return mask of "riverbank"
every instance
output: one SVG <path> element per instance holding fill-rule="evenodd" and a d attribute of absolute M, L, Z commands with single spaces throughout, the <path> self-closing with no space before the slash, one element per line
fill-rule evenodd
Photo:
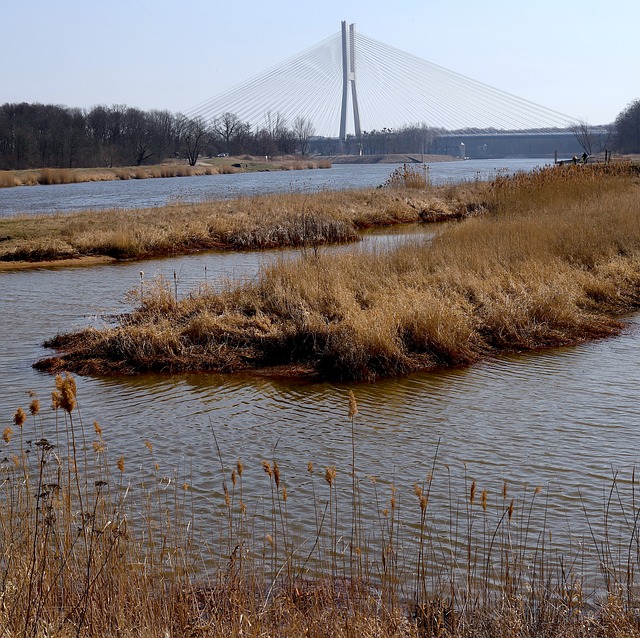
<path fill-rule="evenodd" d="M 121 167 L 77 168 L 52 168 L 0 171 L 0 188 L 23 186 L 66 184 L 102 181 L 198 176 L 252 172 L 330 168 L 332 163 L 324 158 L 320 160 L 291 157 L 266 159 L 249 156 L 235 157 L 226 156 L 201 160 L 194 166 L 179 162 L 171 162 L 155 165 Z"/>
<path fill-rule="evenodd" d="M 438 162 L 459 161 L 460 158 L 447 155 L 435 154 L 430 154 L 415 153 L 411 154 L 385 154 L 363 155 L 339 155 L 326 157 L 331 164 L 416 164 L 429 164 Z"/>
<path fill-rule="evenodd" d="M 405 188 L 412 185 L 409 173 L 399 174 L 393 188 L 311 193 L 288 193 L 195 203 L 173 203 L 167 206 L 145 209 L 90 211 L 75 213 L 0 218 L 0 269 L 38 267 L 55 262 L 79 263 L 90 258 L 108 258 L 122 260 L 185 254 L 207 250 L 242 250 L 275 248 L 291 246 L 312 248 L 328 244 L 358 241 L 358 230 L 369 227 L 421 221 L 431 222 L 457 219 L 474 213 L 483 200 L 482 193 L 487 185 L 477 184 L 456 188 L 444 187 L 424 189 L 424 176 L 419 171 L 415 174 L 419 188 Z"/>
<path fill-rule="evenodd" d="M 557 167 L 495 180 L 482 191 L 484 208 L 492 212 L 450 227 L 430 245 L 412 244 L 381 253 L 328 256 L 311 252 L 298 261 L 277 264 L 264 270 L 257 282 L 219 293 L 204 288 L 183 299 L 176 299 L 168 282 L 150 282 L 140 292 L 140 306 L 113 328 L 60 335 L 48 343 L 61 353 L 38 363 L 39 369 L 66 369 L 88 374 L 197 371 L 292 370 L 299 374 L 334 380 L 374 379 L 444 366 L 466 365 L 495 354 L 572 344 L 613 334 L 622 328 L 618 315 L 636 308 L 640 302 L 640 236 L 637 165 Z"/>

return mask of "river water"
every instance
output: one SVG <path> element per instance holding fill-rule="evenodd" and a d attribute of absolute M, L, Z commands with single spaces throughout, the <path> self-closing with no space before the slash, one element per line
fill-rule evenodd
<path fill-rule="evenodd" d="M 396 166 L 387 164 L 355 165 L 344 164 L 325 169 L 247 173 L 222 175 L 151 179 L 73 184 L 28 186 L 0 189 L 0 216 L 74 211 L 88 209 L 122 208 L 160 206 L 175 201 L 201 201 L 209 199 L 226 199 L 240 196 L 281 192 L 308 192 L 375 187 L 384 183 Z M 549 162 L 545 159 L 473 160 L 434 163 L 428 167 L 429 177 L 434 185 L 464 180 L 489 179 L 500 173 L 531 169 Z"/>
<path fill-rule="evenodd" d="M 151 441 L 155 460 L 166 476 L 186 476 L 194 496 L 194 513 L 204 521 L 222 506 L 221 481 L 213 430 L 224 460 L 230 467 L 241 457 L 245 467 L 246 498 L 268 492 L 268 482 L 260 461 L 277 459 L 288 487 L 290 515 L 305 536 L 312 513 L 311 495 L 326 486 L 318 476 L 314 484 L 306 469 L 311 460 L 322 474 L 326 465 L 338 468 L 338 483 L 348 493 L 353 443 L 348 411 L 348 390 L 355 392 L 359 410 L 354 422 L 356 467 L 363 480 L 363 493 L 371 497 L 374 488 L 363 477 L 378 476 L 375 488 L 382 500 L 389 498 L 391 482 L 397 485 L 399 501 L 415 514 L 414 482 L 426 479 L 438 448 L 433 496 L 434 517 L 444 525 L 452 506 L 460 507 L 472 479 L 489 492 L 489 501 L 499 515 L 503 480 L 508 481 L 510 494 L 530 494 L 538 484 L 543 487 L 544 513 L 533 513 L 533 528 L 553 530 L 554 541 L 564 552 L 590 535 L 589 527 L 602 511 L 613 471 L 628 483 L 637 461 L 640 394 L 640 317 L 628 316 L 624 331 L 617 337 L 574 347 L 503 357 L 466 368 L 413 375 L 372 384 L 345 385 L 214 374 L 145 375 L 123 378 L 77 377 L 79 403 L 83 420 L 88 429 L 95 418 L 102 425 L 113 464 L 123 454 L 135 484 L 135 471 L 150 460 L 145 441 Z M 50 353 L 40 345 L 44 339 L 77 327 L 108 322 L 110 314 L 128 310 L 125 293 L 138 285 L 140 269 L 147 278 L 160 274 L 178 281 L 180 295 L 202 284 L 256 278 L 261 265 L 279 256 L 296 258 L 296 250 L 265 253 L 207 253 L 176 258 L 84 268 L 43 269 L 1 273 L 0 324 L 0 377 L 5 425 L 18 406 L 28 407 L 27 391 L 37 391 L 45 405 L 53 385 L 51 376 L 32 370 L 32 363 Z M 367 250 L 369 246 L 430 238 L 431 228 L 413 227 L 370 233 L 356 250 Z M 167 180 L 147 180 L 148 188 L 162 187 Z M 44 409 L 45 434 L 51 417 Z M 127 182 L 100 186 L 129 186 Z M 377 520 L 372 510 L 364 516 Z"/>

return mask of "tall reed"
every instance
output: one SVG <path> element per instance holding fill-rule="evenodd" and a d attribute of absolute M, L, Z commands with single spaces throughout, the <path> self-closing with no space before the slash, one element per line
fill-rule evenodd
<path fill-rule="evenodd" d="M 352 461 L 350 473 L 331 466 L 322 471 L 283 468 L 273 454 L 257 468 L 249 468 L 239 459 L 230 463 L 216 441 L 221 487 L 212 493 L 200 487 L 198 475 L 171 465 L 147 440 L 142 467 L 121 455 L 115 463 L 108 455 L 108 434 L 98 422 L 86 429 L 79 414 L 74 378 L 66 375 L 57 377 L 48 415 L 33 396 L 28 411 L 19 408 L 4 432 L 5 455 L 0 492 L 0 626 L 3 635 L 45 636 L 283 635 L 412 636 L 637 635 L 637 572 L 640 556 L 635 472 L 625 481 L 615 473 L 605 493 L 600 515 L 579 506 L 566 511 L 567 519 L 585 519 L 591 537 L 558 551 L 546 515 L 552 495 L 543 487 L 486 486 L 467 475 L 459 486 L 438 458 L 438 443 L 425 459 L 425 477 L 409 477 L 364 479 L 357 465 L 357 405 L 354 394 L 348 400 L 352 434 Z"/>
<path fill-rule="evenodd" d="M 604 495 L 601 514 L 567 504 L 566 519 L 586 521 L 591 537 L 558 551 L 546 517 L 552 495 L 542 486 L 483 485 L 468 475 L 459 486 L 448 468 L 439 462 L 437 445 L 425 460 L 426 475 L 413 482 L 383 476 L 366 480 L 357 465 L 357 404 L 353 393 L 348 400 L 352 435 L 352 460 L 350 473 L 331 466 L 317 473 L 311 461 L 306 471 L 283 468 L 273 454 L 247 476 L 247 465 L 240 460 L 228 462 L 211 426 L 219 460 L 220 488 L 213 495 L 201 489 L 198 476 L 162 466 L 168 462 L 146 441 L 146 461 L 137 472 L 127 458 L 109 459 L 107 436 L 99 422 L 86 429 L 78 411 L 74 378 L 67 375 L 56 378 L 51 414 L 44 414 L 36 397 L 32 397 L 28 412 L 19 408 L 3 434 L 6 448 L 0 494 L 0 624 L 3 635 L 39 636 L 158 635 L 322 635 L 337 631 L 353 636 L 636 635 L 638 600 L 636 577 L 640 543 L 637 521 L 637 476 L 623 479 L 615 473 Z"/>

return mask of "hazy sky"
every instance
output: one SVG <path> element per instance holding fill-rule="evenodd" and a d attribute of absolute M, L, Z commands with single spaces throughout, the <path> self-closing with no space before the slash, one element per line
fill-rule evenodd
<path fill-rule="evenodd" d="M 611 122 L 629 102 L 640 97 L 640 0 L 319 0 L 107 0 L 4 0 L 0 28 L 0 58 L 3 62 L 0 80 L 0 102 L 42 102 L 87 108 L 97 104 L 113 104 L 184 111 L 339 31 L 341 20 L 354 21 L 359 32 L 474 79 L 593 124 Z"/>

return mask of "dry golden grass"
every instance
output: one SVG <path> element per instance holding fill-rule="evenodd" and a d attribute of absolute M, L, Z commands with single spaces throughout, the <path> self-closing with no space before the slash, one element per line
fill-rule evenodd
<path fill-rule="evenodd" d="M 17 170 L 0 170 L 0 188 L 20 186 L 31 186 L 41 184 L 63 184 L 104 181 L 209 175 L 237 173 L 246 170 L 255 171 L 330 168 L 332 164 L 328 161 L 288 160 L 266 162 L 255 158 L 250 158 L 238 167 L 231 164 L 240 162 L 233 158 L 227 157 L 223 159 L 215 159 L 201 162 L 194 166 L 173 162 L 156 165 L 106 168 L 82 168 L 74 169 L 52 168 Z"/>
<path fill-rule="evenodd" d="M 635 169 L 580 168 L 550 169 L 493 182 L 490 195 L 493 213 L 452 225 L 431 243 L 416 243 L 370 254 L 320 255 L 313 253 L 297 261 L 273 264 L 262 272 L 258 282 L 217 293 L 205 288 L 177 301 L 168 282 L 158 281 L 144 290 L 140 306 L 114 328 L 56 337 L 50 344 L 63 350 L 62 356 L 40 362 L 41 367 L 66 368 L 86 372 L 161 370 L 165 371 L 206 370 L 233 371 L 284 366 L 319 377 L 342 380 L 372 379 L 442 366 L 465 365 L 497 353 L 571 344 L 616 333 L 622 326 L 615 317 L 637 307 L 640 301 L 640 225 L 638 183 Z M 367 199 L 382 196 L 377 193 L 351 195 Z"/>
<path fill-rule="evenodd" d="M 156 453 L 149 440 L 134 460 L 108 457 L 109 435 L 98 422 L 87 428 L 80 417 L 73 377 L 57 377 L 51 412 L 45 414 L 34 395 L 27 410 L 18 408 L 4 432 L 5 459 L 0 463 L 0 631 L 1 635 L 59 638 L 74 636 L 180 636 L 383 637 L 440 638 L 545 636 L 617 638 L 640 635 L 637 581 L 639 531 L 636 524 L 637 478 L 613 478 L 600 514 L 565 502 L 566 520 L 585 519 L 593 536 L 560 551 L 554 544 L 546 522 L 550 496 L 540 487 L 519 490 L 507 484 L 485 486 L 465 477 L 460 485 L 439 463 L 436 449 L 427 475 L 402 488 L 360 476 L 357 468 L 356 398 L 350 394 L 353 468 L 315 468 L 310 461 L 302 479 L 308 490 L 305 496 L 296 493 L 296 482 L 275 459 L 262 461 L 262 468 L 246 468 L 240 458 L 227 463 L 220 449 L 219 489 L 212 491 Z M 307 526 L 301 531 L 295 522 L 303 517 Z"/>
<path fill-rule="evenodd" d="M 328 192 L 309 194 L 282 194 L 189 204 L 177 203 L 158 208 L 131 210 L 114 210 L 0 219 L 0 261 L 37 261 L 56 259 L 56 246 L 65 245 L 58 257 L 104 255 L 122 259 L 130 259 L 215 249 L 259 249 L 286 246 L 305 246 L 354 241 L 358 238 L 357 229 L 371 226 L 416 221 L 433 221 L 457 218 L 466 215 L 474 194 L 462 190 L 448 199 L 438 190 L 424 192 L 384 190 Z"/>
<path fill-rule="evenodd" d="M 105 181 L 200 175 L 211 175 L 219 172 L 215 167 L 204 165 L 199 165 L 192 167 L 185 164 L 169 163 L 167 164 L 131 167 L 103 168 L 83 168 L 73 169 L 49 168 L 9 171 L 0 171 L 0 187 L 24 186 L 80 183 L 98 181 Z"/>

